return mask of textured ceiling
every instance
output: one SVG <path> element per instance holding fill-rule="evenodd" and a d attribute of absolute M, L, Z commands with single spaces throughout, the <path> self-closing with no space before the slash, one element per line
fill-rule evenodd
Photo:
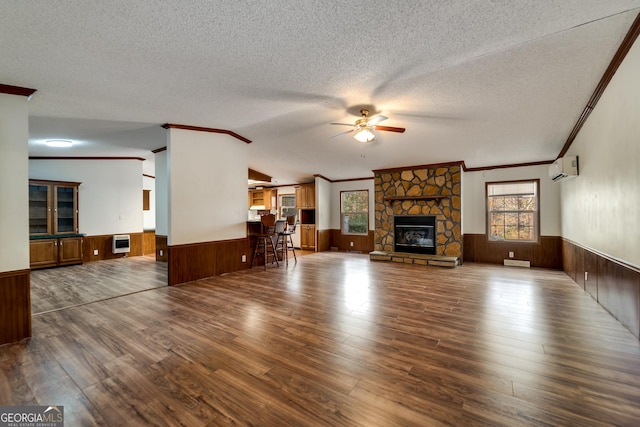
<path fill-rule="evenodd" d="M 280 0 L 260 1 L 213 1 L 177 0 L 113 1 L 0 1 L 0 83 L 38 89 L 30 103 L 30 155 L 127 156 L 151 157 L 150 150 L 166 145 L 164 130 L 159 125 L 167 122 L 231 130 L 249 139 L 250 167 L 274 177 L 281 184 L 304 181 L 317 173 L 334 180 L 371 176 L 374 169 L 463 160 L 471 167 L 554 160 L 625 35 L 640 10 L 640 0 L 510 0 L 376 1 Z M 328 125 L 332 122 L 354 122 L 359 104 L 390 117 L 382 124 L 407 128 L 405 134 L 379 132 L 376 141 L 363 147 L 349 136 L 329 138 L 349 128 Z M 55 152 L 41 144 L 42 138 L 65 137 L 81 141 L 73 151 Z"/>

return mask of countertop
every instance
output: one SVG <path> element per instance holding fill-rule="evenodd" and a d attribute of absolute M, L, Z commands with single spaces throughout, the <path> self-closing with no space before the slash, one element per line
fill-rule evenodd
<path fill-rule="evenodd" d="M 68 234 L 46 235 L 34 235 L 29 237 L 30 240 L 49 239 L 64 238 L 79 237 L 83 237 L 87 234 L 77 233 L 79 234 Z"/>

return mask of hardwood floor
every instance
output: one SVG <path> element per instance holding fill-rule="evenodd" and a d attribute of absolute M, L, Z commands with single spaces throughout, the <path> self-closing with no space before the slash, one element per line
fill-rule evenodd
<path fill-rule="evenodd" d="M 247 270 L 173 287 L 165 286 L 33 316 L 33 339 L 0 347 L 0 405 L 37 404 L 64 405 L 67 425 L 138 426 L 154 425 L 367 426 L 541 426 L 636 426 L 640 417 L 640 342 L 561 271 L 513 268 L 467 263 L 456 270 L 370 261 L 367 255 L 325 252 L 300 258 L 288 267 Z M 133 269 L 118 280 L 142 277 Z"/>
<path fill-rule="evenodd" d="M 37 314 L 121 296 L 126 294 L 160 287 L 167 286 L 167 267 L 166 263 L 155 262 L 155 258 L 142 256 L 91 262 L 80 265 L 40 270 L 32 270 L 31 275 L 31 299 L 32 313 Z"/>

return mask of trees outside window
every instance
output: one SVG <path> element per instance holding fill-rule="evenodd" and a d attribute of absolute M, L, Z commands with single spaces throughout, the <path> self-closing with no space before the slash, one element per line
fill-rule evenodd
<path fill-rule="evenodd" d="M 489 240 L 496 241 L 525 241 L 530 242 L 538 240 L 539 230 L 539 196 L 538 192 L 539 180 L 487 183 L 487 219 Z"/>
<path fill-rule="evenodd" d="M 340 195 L 341 199 L 341 228 L 342 234 L 356 234 L 367 235 L 369 228 L 368 222 L 369 218 L 368 210 L 369 206 L 368 190 L 359 190 L 355 191 L 342 191 Z"/>

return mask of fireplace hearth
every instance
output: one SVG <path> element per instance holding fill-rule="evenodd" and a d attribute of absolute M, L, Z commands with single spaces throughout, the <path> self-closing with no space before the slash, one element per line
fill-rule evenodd
<path fill-rule="evenodd" d="M 436 255 L 436 215 L 410 215 L 408 216 L 394 216 L 394 251 L 421 254 L 427 254 Z"/>

